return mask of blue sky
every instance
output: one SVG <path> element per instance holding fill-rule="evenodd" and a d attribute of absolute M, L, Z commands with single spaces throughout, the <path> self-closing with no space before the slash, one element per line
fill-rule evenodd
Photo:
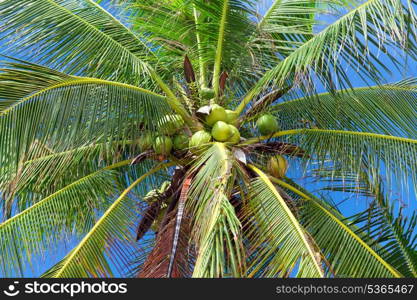
<path fill-rule="evenodd" d="M 54 264 L 66 254 L 68 250 L 76 245 L 77 239 L 69 240 L 66 245 L 54 250 L 42 257 L 37 258 L 32 261 L 32 265 L 33 269 L 28 269 L 27 276 L 37 276 Z M 335 193 L 330 195 L 335 199 L 335 203 L 343 202 L 339 207 L 344 214 L 348 216 L 365 209 L 368 202 L 368 200 L 361 197 L 352 196 L 348 201 L 344 201 L 348 195 L 341 193 Z M 410 61 L 406 62 L 406 68 L 401 72 L 397 72 L 391 62 L 381 56 L 382 60 L 390 70 L 394 70 L 391 74 L 387 73 L 385 75 L 385 82 L 395 82 L 408 77 L 417 76 L 417 63 L 414 61 Z M 401 196 L 397 196 L 392 200 L 400 200 L 407 204 L 408 206 L 407 212 L 410 213 L 416 210 L 417 206 L 417 201 L 414 194 L 411 194 L 408 198 L 402 198 Z M 355 87 L 364 86 L 364 84 L 360 78 L 352 73 L 351 80 Z M 311 191 L 319 190 L 322 186 L 309 182 L 305 182 Z M 303 182 L 303 180 L 294 168 L 288 173 L 295 178 L 298 178 L 298 182 Z M 0 53 L 8 55 L 13 55 L 12 51 L 6 51 L 5 48 L 0 45 Z M 333 18 L 327 17 L 321 17 L 320 20 L 326 23 L 332 22 Z"/>

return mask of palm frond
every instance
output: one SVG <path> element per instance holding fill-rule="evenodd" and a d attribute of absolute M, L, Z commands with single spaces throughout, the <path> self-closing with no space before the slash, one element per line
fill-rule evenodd
<path fill-rule="evenodd" d="M 313 26 L 317 24 L 316 17 L 320 14 L 324 13 L 328 5 L 335 1 L 318 0 L 320 1 L 302 0 L 278 0 L 274 1 L 268 1 L 270 4 L 267 8 L 266 12 L 258 17 L 259 20 L 256 25 L 256 30 L 249 41 L 249 46 L 256 57 L 260 54 L 259 63 L 264 69 L 269 69 L 270 66 L 277 63 L 309 39 L 313 37 Z M 267 1 L 260 1 L 262 3 Z"/>
<path fill-rule="evenodd" d="M 11 61 L 1 62 L 0 77 L 0 112 L 15 104 L 24 98 L 31 94 L 62 82 L 71 79 L 72 77 L 64 73 L 25 61 L 11 58 L 12 57 L 5 57 Z"/>
<path fill-rule="evenodd" d="M 11 69 L 6 74 L 14 73 L 25 74 L 26 84 L 18 84 L 7 79 L 3 81 L 6 87 L 22 88 L 20 92 L 12 93 L 8 96 L 3 96 L 14 103 L 0 113 L 0 125 L 3 135 L 0 145 L 0 161 L 3 167 L 2 173 L 14 174 L 20 165 L 27 161 L 29 152 L 37 153 L 40 144 L 56 152 L 62 152 L 96 143 L 106 143 L 110 144 L 116 141 L 137 139 L 143 130 L 149 129 L 154 132 L 158 130 L 154 120 L 160 118 L 171 110 L 165 105 L 165 97 L 144 89 L 121 83 L 92 78 L 62 76 L 51 83 L 47 80 L 42 88 L 33 92 L 32 83 L 37 87 L 38 77 L 38 72 L 33 72 L 28 69 Z M 43 73 L 50 69 L 38 68 Z M 30 93 L 22 98 L 17 99 L 26 92 Z"/>
<path fill-rule="evenodd" d="M 399 137 L 372 133 L 337 130 L 308 129 L 303 131 L 303 136 L 300 147 L 310 154 L 315 156 L 319 166 L 325 166 L 326 160 L 330 159 L 332 165 L 336 166 L 341 165 L 345 170 L 349 170 L 354 173 L 359 174 L 362 163 L 367 162 L 370 168 L 377 170 L 381 174 L 386 174 L 385 176 L 390 188 L 398 187 L 401 190 L 410 187 L 416 186 L 417 150 L 417 140 L 413 139 Z"/>
<path fill-rule="evenodd" d="M 26 275 L 25 268 L 69 241 L 80 241 L 62 260 L 45 273 L 44 277 L 103 277 L 131 275 L 139 277 L 417 277 L 416 214 L 409 216 L 394 194 L 406 197 L 417 190 L 417 143 L 415 126 L 417 79 L 411 78 L 392 84 L 384 84 L 384 75 L 396 68 L 401 72 L 406 58 L 417 59 L 417 0 L 150 0 L 138 1 L 54 0 L 0 0 L 0 40 L 4 50 L 20 59 L 6 56 L 0 66 L 0 207 L 4 221 L 0 225 L 0 272 L 8 276 Z M 209 142 L 200 147 L 187 148 L 187 139 L 199 130 L 211 130 L 214 141 L 219 130 L 206 124 L 204 112 L 209 102 L 234 110 L 240 117 L 234 123 L 240 134 L 239 143 Z M 272 155 L 283 155 L 290 160 L 290 174 L 324 181 L 317 192 L 309 193 L 288 178 L 278 179 L 266 173 L 276 173 L 270 160 Z M 343 216 L 335 199 L 343 193 L 371 202 L 370 206 L 350 217 Z M 278 131 L 267 136 L 259 136 L 253 122 L 260 114 L 273 113 L 280 124 Z M 186 125 L 174 132 L 168 132 L 160 120 L 169 114 L 179 114 Z M 170 154 L 159 154 L 156 135 L 172 138 L 173 148 Z M 366 87 L 352 88 L 353 78 L 361 80 Z M 148 189 L 157 188 L 156 197 Z"/>
<path fill-rule="evenodd" d="M 205 64 L 210 67 L 213 66 L 213 79 L 212 84 L 215 89 L 218 88 L 218 80 L 222 71 L 228 71 L 232 69 L 235 62 L 235 58 L 241 55 L 248 57 L 248 53 L 241 53 L 244 48 L 244 44 L 250 35 L 250 32 L 254 30 L 254 25 L 250 22 L 249 17 L 253 15 L 254 0 L 245 0 L 241 1 L 235 0 L 222 1 L 216 0 L 209 3 L 201 0 L 193 0 L 197 14 L 198 32 L 201 44 L 199 53 Z"/>
<path fill-rule="evenodd" d="M 20 268 L 16 267 L 23 261 L 28 260 L 37 255 L 41 255 L 46 250 L 50 250 L 58 246 L 59 242 L 71 235 L 75 234 L 80 236 L 90 229 L 95 222 L 96 210 L 102 209 L 103 199 L 111 196 L 115 191 L 115 174 L 112 170 L 127 164 L 131 161 L 126 161 L 110 166 L 90 174 L 75 181 L 43 199 L 9 219 L 0 224 L 1 244 L 0 242 L 1 253 L 0 268 L 4 276 L 11 276 L 12 272 Z"/>
<path fill-rule="evenodd" d="M 388 262 L 384 258 L 379 251 L 382 248 L 376 244 L 374 240 L 344 217 L 327 203 L 302 189 L 292 181 L 286 183 L 280 180 L 273 180 L 280 185 L 292 191 L 301 196 L 304 201 L 300 208 L 300 216 L 302 224 L 310 233 L 330 264 L 330 272 L 337 277 L 401 277 L 404 276 Z"/>
<path fill-rule="evenodd" d="M 108 276 L 112 274 L 112 269 L 111 264 L 121 264 L 123 261 L 123 257 L 118 260 L 118 256 L 123 256 L 123 253 L 118 253 L 119 249 L 123 249 L 122 245 L 131 243 L 134 239 L 133 235 L 129 234 L 129 230 L 131 219 L 133 212 L 132 202 L 127 195 L 139 184 L 153 174 L 165 168 L 172 166 L 174 163 L 166 163 L 157 166 L 141 176 L 137 179 L 127 188 L 122 193 L 104 213 L 80 242 L 63 260 L 46 272 L 43 276 L 48 277 L 60 278 L 64 277 L 93 277 Z M 115 247 L 117 249 L 112 252 Z"/>
<path fill-rule="evenodd" d="M 274 134 L 257 138 L 249 139 L 241 144 L 244 145 L 256 143 L 260 141 L 277 137 L 282 137 L 286 136 L 285 141 L 296 144 L 307 153 L 306 160 L 313 161 L 316 169 L 328 169 L 331 165 L 335 171 L 342 169 L 349 172 L 359 174 L 364 163 L 368 164 L 369 168 L 374 169 L 385 175 L 387 181 L 391 188 L 398 187 L 400 191 L 416 186 L 417 150 L 417 140 L 409 138 L 366 132 L 339 130 L 315 129 L 291 129 L 293 130 L 280 131 Z"/>
<path fill-rule="evenodd" d="M 381 177 L 364 165 L 363 171 L 359 175 L 359 179 L 356 174 L 350 174 L 346 172 L 333 172 L 332 179 L 330 179 L 330 186 L 326 186 L 324 189 L 337 192 L 339 191 L 359 194 L 364 197 L 375 199 L 364 211 L 351 217 L 352 223 L 361 226 L 362 230 L 374 240 L 384 246 L 376 250 L 387 262 L 396 267 L 397 270 L 406 277 L 415 277 L 417 273 L 416 241 L 417 239 L 415 232 L 417 224 L 417 217 L 415 212 L 408 217 L 402 203 L 396 203 L 396 201 L 389 199 L 384 191 L 384 183 Z M 326 179 L 330 172 L 323 170 L 319 170 L 317 174 L 321 178 Z"/>
<path fill-rule="evenodd" d="M 230 73 L 234 84 L 234 88 L 239 89 L 238 97 L 243 96 L 262 76 L 264 72 L 277 64 L 289 54 L 309 39 L 313 37 L 313 25 L 318 23 L 316 16 L 326 13 L 326 7 L 336 2 L 324 0 L 315 1 L 311 0 L 286 0 L 268 1 L 256 1 L 256 10 L 251 17 L 254 21 L 254 25 L 249 32 L 248 38 L 243 41 L 245 44 L 240 47 L 241 54 L 236 56 L 236 60 Z"/>
<path fill-rule="evenodd" d="M 274 112 L 279 117 L 281 130 L 286 130 L 294 128 L 310 127 L 317 127 L 321 129 L 338 129 L 379 133 L 393 135 L 414 137 L 417 131 L 414 120 L 417 112 L 417 87 L 415 78 L 411 78 L 405 82 L 397 82 L 399 83 L 380 86 L 357 88 L 346 91 L 339 91 L 335 93 L 327 93 L 309 96 L 280 103 L 266 109 Z"/>
<path fill-rule="evenodd" d="M 388 199 L 381 201 L 384 196 L 381 192 L 378 197 L 380 202 L 376 205 L 368 209 L 355 219 L 355 223 L 367 222 L 363 225 L 364 229 L 371 228 L 370 236 L 383 245 L 379 252 L 382 257 L 399 271 L 404 277 L 415 278 L 417 275 L 417 249 L 415 232 L 417 223 L 417 216 L 415 212 L 407 217 L 404 209 L 400 209 L 398 213 L 395 213 L 394 206 L 389 204 Z"/>
<path fill-rule="evenodd" d="M 48 147 L 46 152 L 40 151 L 42 146 L 34 146 L 27 154 L 27 161 L 20 165 L 16 174 L 3 174 L 0 186 L 0 190 L 5 201 L 6 205 L 12 205 L 16 199 L 16 204 L 19 211 L 20 211 L 32 203 L 37 201 L 63 187 L 75 180 L 85 175 L 96 171 L 104 166 L 116 163 L 132 157 L 132 153 L 136 153 L 137 146 L 131 141 L 123 141 L 109 145 L 107 143 L 95 144 L 76 148 L 61 152 L 53 152 Z"/>
<path fill-rule="evenodd" d="M 226 277 L 228 276 L 239 277 L 243 276 L 245 270 L 244 265 L 244 255 L 241 242 L 240 223 L 230 202 L 229 198 L 235 177 L 233 167 L 236 163 L 231 155 L 230 151 L 221 143 L 214 143 L 194 164 L 191 172 L 196 172 L 190 188 L 188 205 L 188 210 L 191 214 L 193 222 L 192 227 L 193 239 L 196 245 L 196 249 L 197 255 L 194 270 L 193 277 Z"/>
<path fill-rule="evenodd" d="M 14 53 L 24 55 L 32 60 L 45 63 L 52 67 L 60 68 L 65 71 L 72 74 L 81 72 L 90 76 L 106 79 L 120 80 L 125 83 L 146 85 L 149 78 L 148 60 L 153 59 L 154 54 L 144 41 L 142 36 L 138 36 L 93 1 L 89 0 L 78 1 L 72 0 L 41 0 L 19 1 L 8 0 L 1 2 L 0 7 L 1 20 L 0 27 L 3 33 L 2 40 L 7 38 L 12 46 Z M 35 46 L 38 51 L 27 51 Z"/>
<path fill-rule="evenodd" d="M 393 50 L 400 48 L 411 55 L 416 55 L 416 46 L 415 39 L 417 19 L 411 0 L 404 3 L 400 0 L 368 0 L 354 8 L 297 48 L 275 66 L 266 72 L 250 92 L 246 95 L 237 108 L 237 112 L 241 113 L 249 102 L 264 89 L 272 85 L 280 87 L 290 78 L 296 84 L 312 78 L 314 73 L 329 89 L 333 89 L 336 83 L 343 86 L 351 87 L 351 83 L 346 73 L 346 64 L 365 78 L 369 78 L 377 82 L 379 82 L 381 70 L 389 72 L 379 58 L 375 56 L 370 47 L 377 46 L 393 63 L 399 65 Z"/>
<path fill-rule="evenodd" d="M 250 197 L 247 209 L 247 218 L 253 217 L 257 230 L 253 230 L 249 235 L 249 239 L 254 252 L 254 257 L 249 268 L 251 272 L 249 276 L 260 275 L 268 277 L 283 277 L 292 272 L 294 268 L 298 268 L 296 277 L 323 277 L 324 275 L 320 261 L 321 257 L 320 251 L 314 247 L 309 238 L 307 233 L 278 191 L 266 174 L 254 166 L 250 166 L 252 170 L 259 176 L 251 182 L 249 193 Z"/>
<path fill-rule="evenodd" d="M 241 52 L 243 43 L 247 40 L 248 34 L 255 27 L 247 18 L 252 14 L 253 1 L 248 0 L 240 1 L 235 0 L 229 1 L 214 0 L 209 3 L 203 0 L 185 0 L 161 3 L 157 1 L 138 2 L 128 5 L 132 12 L 131 20 L 135 28 L 144 32 L 149 36 L 149 40 L 159 46 L 158 53 L 164 63 L 181 72 L 182 57 L 186 54 L 190 57 L 192 63 L 199 66 L 199 80 L 202 86 L 206 87 L 214 71 L 214 65 L 217 63 L 215 81 L 213 78 L 213 85 L 218 83 L 218 77 L 223 70 L 230 70 L 234 65 L 235 54 Z M 220 52 L 216 50 L 219 41 L 221 46 Z M 215 64 L 216 55 L 220 55 L 217 59 Z M 250 56 L 246 52 L 246 57 Z M 220 57 L 222 61 L 220 66 Z"/>
<path fill-rule="evenodd" d="M 219 89 L 221 68 L 221 64 L 223 55 L 223 46 L 225 42 L 225 35 L 228 18 L 230 1 L 228 0 L 224 0 L 222 4 L 221 16 L 219 24 L 218 37 L 217 42 L 216 55 L 214 60 L 213 81 L 213 88 L 217 99 L 219 96 L 220 91 Z"/>
<path fill-rule="evenodd" d="M 258 28 L 257 28 L 260 33 L 269 33 L 269 36 L 276 38 L 276 42 L 284 41 L 285 37 L 289 41 L 301 41 L 313 34 L 313 27 L 316 23 L 314 17 L 320 13 L 324 13 L 324 8 L 331 4 L 331 1 L 291 0 L 274 0 L 269 6 L 265 13 L 259 17 Z M 253 39 L 262 38 L 258 36 Z M 279 53 L 284 56 L 283 52 Z"/>
<path fill-rule="evenodd" d="M 199 86 L 202 88 L 207 88 L 208 85 L 207 74 L 208 71 L 206 66 L 206 62 L 203 58 L 203 50 L 202 37 L 200 34 L 201 21 L 203 21 L 199 18 L 199 14 L 196 8 L 195 4 L 193 4 L 192 11 L 193 16 L 194 20 L 195 33 L 195 37 L 197 45 L 197 58 L 199 69 Z"/>

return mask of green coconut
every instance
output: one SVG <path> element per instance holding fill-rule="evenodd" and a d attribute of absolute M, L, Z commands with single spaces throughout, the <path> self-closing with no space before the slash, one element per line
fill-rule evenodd
<path fill-rule="evenodd" d="M 219 122 L 216 122 L 212 128 L 212 129 L 211 133 L 214 139 L 218 141 L 223 142 L 227 141 L 232 135 L 232 131 L 230 125 L 222 121 L 217 121 Z"/>
<path fill-rule="evenodd" d="M 275 117 L 269 114 L 265 114 L 258 119 L 256 124 L 259 131 L 262 135 L 268 135 L 273 133 L 279 130 L 279 126 L 277 121 Z"/>
<path fill-rule="evenodd" d="M 240 142 L 240 133 L 238 129 L 234 126 L 233 125 L 229 125 L 230 128 L 232 132 L 232 133 L 231 137 L 226 141 L 232 144 L 236 144 Z"/>
<path fill-rule="evenodd" d="M 288 163 L 286 159 L 282 156 L 281 155 L 278 155 L 271 157 L 268 162 L 267 165 L 268 172 L 272 175 L 277 178 L 283 178 L 285 175 L 288 169 Z"/>
<path fill-rule="evenodd" d="M 172 149 L 173 145 L 171 138 L 170 138 L 167 136 L 160 136 L 156 138 L 153 144 L 153 148 L 156 154 L 166 155 L 170 153 Z"/>
<path fill-rule="evenodd" d="M 202 88 L 200 91 L 201 98 L 204 100 L 209 100 L 215 97 L 215 94 L 214 89 L 208 88 Z"/>
<path fill-rule="evenodd" d="M 173 148 L 176 150 L 181 150 L 186 149 L 189 145 L 189 138 L 187 135 L 183 134 L 177 134 L 179 135 L 175 135 L 173 139 Z"/>
<path fill-rule="evenodd" d="M 224 108 L 216 104 L 215 104 L 211 106 L 211 109 L 209 114 L 206 118 L 206 122 L 209 126 L 213 126 L 216 122 L 221 121 L 226 122 L 227 116 L 226 112 Z"/>
<path fill-rule="evenodd" d="M 238 118 L 238 113 L 232 110 L 225 110 L 226 114 L 226 122 L 231 125 L 236 126 Z"/>
<path fill-rule="evenodd" d="M 172 114 L 170 115 L 166 115 L 159 120 L 158 122 L 158 126 L 161 132 L 162 132 L 167 135 L 171 135 L 175 134 L 178 130 L 182 128 L 184 124 L 184 120 L 183 119 L 180 115 L 176 114 Z"/>
<path fill-rule="evenodd" d="M 138 144 L 141 151 L 145 151 L 150 149 L 152 148 L 153 140 L 152 134 L 148 132 L 145 132 L 139 139 Z"/>
<path fill-rule="evenodd" d="M 202 145 L 206 144 L 210 142 L 212 137 L 211 134 L 206 131 L 202 130 L 195 133 L 194 133 L 190 140 L 189 144 L 190 150 L 194 149 Z"/>

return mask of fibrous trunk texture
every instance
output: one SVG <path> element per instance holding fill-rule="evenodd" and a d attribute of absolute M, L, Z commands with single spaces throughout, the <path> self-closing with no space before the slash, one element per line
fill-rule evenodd
<path fill-rule="evenodd" d="M 189 277 L 191 274 L 191 266 L 189 260 L 189 248 L 190 228 L 189 219 L 185 214 L 185 203 L 191 182 L 191 178 L 186 178 L 183 183 L 177 207 L 168 213 L 157 234 L 155 245 L 153 249 L 149 255 L 137 277 L 140 278 L 174 278 Z"/>

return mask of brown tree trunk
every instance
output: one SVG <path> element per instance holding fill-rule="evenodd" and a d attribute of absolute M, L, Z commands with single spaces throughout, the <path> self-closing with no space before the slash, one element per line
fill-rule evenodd
<path fill-rule="evenodd" d="M 192 271 L 189 256 L 190 225 L 188 216 L 184 215 L 185 211 L 185 203 L 188 195 L 188 191 L 191 183 L 191 177 L 187 177 L 183 183 L 180 196 L 177 202 L 177 207 L 166 215 L 157 234 L 155 246 L 146 260 L 137 276 L 139 278 L 172 278 L 189 277 Z"/>

